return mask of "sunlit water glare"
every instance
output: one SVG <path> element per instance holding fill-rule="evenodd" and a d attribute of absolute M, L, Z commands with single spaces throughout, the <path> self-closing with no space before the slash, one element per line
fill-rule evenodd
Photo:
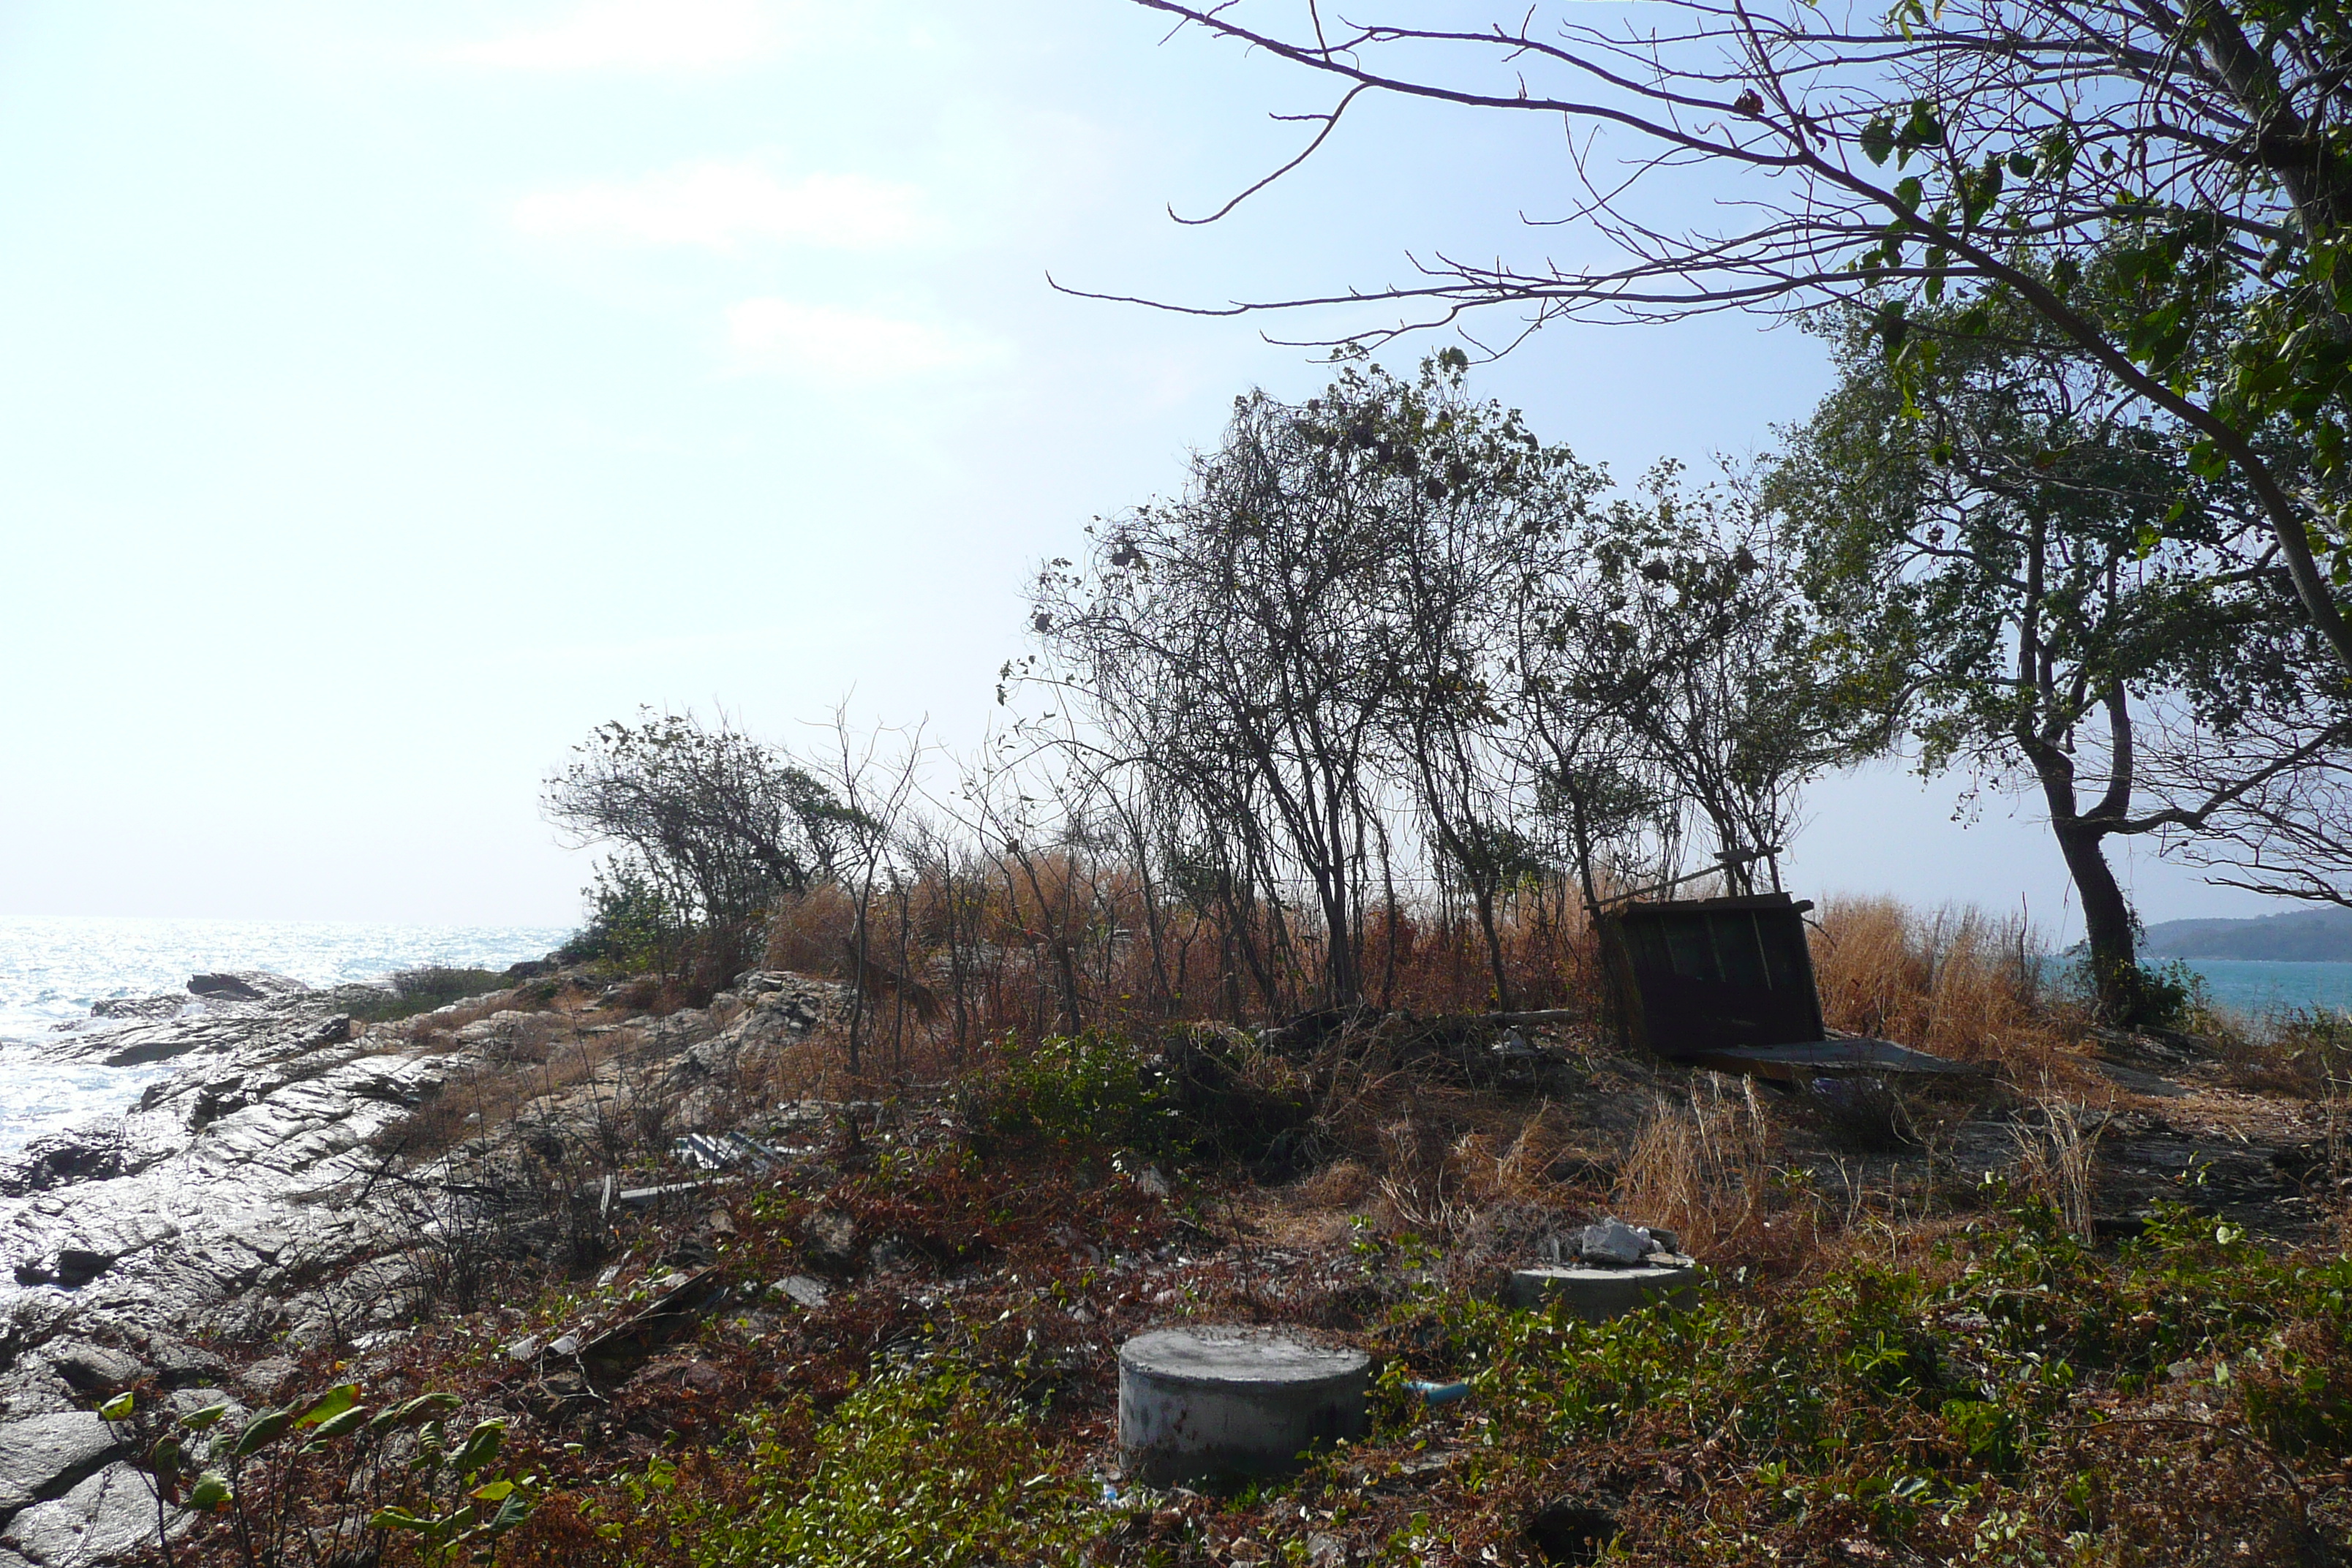
<path fill-rule="evenodd" d="M 88 1019 L 93 1004 L 111 998 L 182 994 L 192 974 L 212 971 L 264 970 L 322 986 L 428 965 L 500 967 L 545 954 L 568 934 L 560 929 L 517 927 L 439 927 L 249 921 L 84 918 L 0 919 L 0 1153 L 16 1149 L 31 1138 L 128 1105 L 145 1084 L 170 1072 L 170 1063 L 120 1068 L 48 1060 L 33 1043 L 54 1038 L 57 1025 Z"/>

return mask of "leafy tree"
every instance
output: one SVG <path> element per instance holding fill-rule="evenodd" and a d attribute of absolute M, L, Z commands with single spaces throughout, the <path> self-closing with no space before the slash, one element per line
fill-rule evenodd
<path fill-rule="evenodd" d="M 2112 382 L 2177 424 L 2200 477 L 2231 476 L 2253 505 L 2316 640 L 2312 650 L 2352 672 L 2344 593 L 2352 577 L 2346 466 L 2352 426 L 2352 11 L 2280 0 L 1900 0 L 1880 18 L 1790 1 L 1766 6 L 1664 0 L 1612 23 L 1562 19 L 1541 5 L 1485 26 L 1349 19 L 1269 1 L 1136 0 L 1223 40 L 1286 60 L 1332 84 L 1335 100 L 1304 153 L 1242 194 L 1253 195 L 1313 155 L 1365 93 L 1568 125 L 1563 220 L 1617 250 L 1614 262 L 1425 260 L 1412 283 L 1192 309 L 1211 315 L 1398 300 L 1418 313 L 1360 342 L 1504 305 L 1532 327 L 1565 320 L 1660 321 L 1713 310 L 1808 310 L 1838 301 L 1871 310 L 1897 377 L 1933 377 L 1939 349 L 1982 336 L 2024 311 Z M 1694 179 L 1740 179 L 1729 227 L 1692 231 L 1645 197 L 1685 198 Z M 2078 284 L 2102 265 L 2112 286 L 2088 304 Z M 2270 438 L 2288 435 L 2286 468 Z"/>
<path fill-rule="evenodd" d="M 640 710 L 636 722 L 614 721 L 596 728 L 565 768 L 546 783 L 541 809 L 550 820 L 579 845 L 616 845 L 619 865 L 599 888 L 599 917 L 640 921 L 650 910 L 693 924 L 738 925 L 768 908 L 778 896 L 799 893 L 833 874 L 856 820 L 825 784 L 779 750 L 750 739 L 724 722 L 708 729 L 692 716 Z"/>
<path fill-rule="evenodd" d="M 1323 1000 L 1348 1005 L 1367 994 L 1366 913 L 1381 901 L 1395 914 L 1399 863 L 1418 860 L 1445 898 L 1465 897 L 1484 942 L 1498 1005 L 1513 1003 L 1498 912 L 1513 889 L 1566 861 L 1581 869 L 1587 897 L 1672 869 L 1689 819 L 1704 822 L 1732 885 L 1747 889 L 1753 861 L 1785 842 L 1801 784 L 1849 753 L 1872 721 L 1815 672 L 1816 628 L 1750 498 L 1688 487 L 1666 466 L 1641 497 L 1609 497 L 1607 475 L 1537 439 L 1517 414 L 1465 395 L 1459 353 L 1434 359 L 1410 383 L 1371 367 L 1349 367 L 1319 399 L 1286 405 L 1259 394 L 1241 400 L 1221 448 L 1197 459 L 1187 492 L 1100 525 L 1087 563 L 1054 562 L 1040 577 L 1033 621 L 1103 755 L 1088 765 L 1134 770 L 1167 831 L 1165 883 L 1218 901 L 1230 928 L 1264 924 L 1286 942 L 1294 893 L 1304 890 L 1321 946 Z M 1276 1002 L 1271 965 L 1252 963 L 1266 1001 Z"/>
<path fill-rule="evenodd" d="M 2278 580 L 2260 501 L 2228 471 L 2208 478 L 2130 387 L 2022 308 L 1990 329 L 1949 337 L 1940 356 L 1907 374 L 1887 363 L 1870 321 L 1853 322 L 1838 347 L 1843 381 L 1802 427 L 1766 488 L 1801 538 L 1825 619 L 1844 628 L 1832 648 L 1856 692 L 1870 693 L 1921 742 L 1927 769 L 1959 759 L 1999 776 L 2021 769 L 2038 790 L 2082 905 L 2101 1008 L 2116 1021 L 2136 1021 L 2147 1008 L 2135 954 L 2135 920 L 2105 855 L 2110 838 L 2201 828 L 2210 815 L 2299 764 L 2296 755 L 2245 744 L 2248 717 L 2292 701 L 2326 669 L 2289 587 Z M 2200 799 L 2142 800 L 2141 721 L 2154 708 L 2183 725 L 2192 750 L 2218 764 Z"/>

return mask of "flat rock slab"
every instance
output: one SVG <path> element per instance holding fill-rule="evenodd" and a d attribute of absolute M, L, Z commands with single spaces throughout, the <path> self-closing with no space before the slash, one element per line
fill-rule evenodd
<path fill-rule="evenodd" d="M 1631 1267 L 1544 1265 L 1514 1270 L 1507 1288 L 1508 1304 L 1519 1310 L 1540 1310 L 1558 1300 L 1571 1316 L 1600 1322 L 1664 1301 L 1683 1309 L 1695 1303 L 1697 1271 L 1691 1258 L 1654 1254 L 1652 1261 Z"/>
<path fill-rule="evenodd" d="M 58 1500 L 34 1504 L 17 1514 L 0 1539 L 42 1568 L 82 1568 L 121 1561 L 157 1544 L 160 1526 L 175 1538 L 185 1533 L 194 1517 L 175 1507 L 160 1512 L 146 1478 L 128 1463 L 117 1462 L 99 1470 Z"/>
<path fill-rule="evenodd" d="M 119 1445 L 114 1429 L 93 1411 L 75 1411 L 44 1415 L 0 1426 L 0 1516 L 13 1515 L 32 1503 L 60 1495 L 113 1457 Z"/>
<path fill-rule="evenodd" d="M 1330 1441 L 1360 1436 L 1366 1428 L 1370 1358 L 1360 1350 L 1323 1346 L 1292 1335 L 1252 1327 L 1206 1327 L 1158 1330 L 1128 1342 L 1119 1353 L 1119 1442 L 1132 1473 L 1155 1486 L 1279 1474 L 1297 1468 L 1301 1452 Z"/>

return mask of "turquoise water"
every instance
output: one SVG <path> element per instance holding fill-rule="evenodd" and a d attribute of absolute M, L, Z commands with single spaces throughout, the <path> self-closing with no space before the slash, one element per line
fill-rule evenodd
<path fill-rule="evenodd" d="M 2256 1017 L 2274 1010 L 2321 1007 L 2352 1012 L 2352 963 L 2205 959 L 2178 961 L 2203 978 L 2216 1005 L 2240 1014 Z"/>

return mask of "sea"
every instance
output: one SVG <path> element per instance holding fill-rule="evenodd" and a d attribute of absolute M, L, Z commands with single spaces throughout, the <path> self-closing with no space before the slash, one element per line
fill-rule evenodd
<path fill-rule="evenodd" d="M 2352 1013 L 2352 963 L 2191 959 L 2178 961 L 2202 978 L 2213 1004 L 2254 1022 L 2282 1012 L 2321 1009 Z"/>
<path fill-rule="evenodd" d="M 107 999 L 182 994 L 194 973 L 262 969 L 319 986 L 363 980 L 425 966 L 501 968 L 546 954 L 571 934 L 563 929 L 518 926 L 470 927 L 144 919 L 0 917 L 0 1154 L 19 1148 L 28 1140 L 127 1107 L 146 1084 L 172 1071 L 171 1063 L 126 1068 L 53 1061 L 37 1047 L 62 1025 L 89 1018 L 93 1004 Z"/>

